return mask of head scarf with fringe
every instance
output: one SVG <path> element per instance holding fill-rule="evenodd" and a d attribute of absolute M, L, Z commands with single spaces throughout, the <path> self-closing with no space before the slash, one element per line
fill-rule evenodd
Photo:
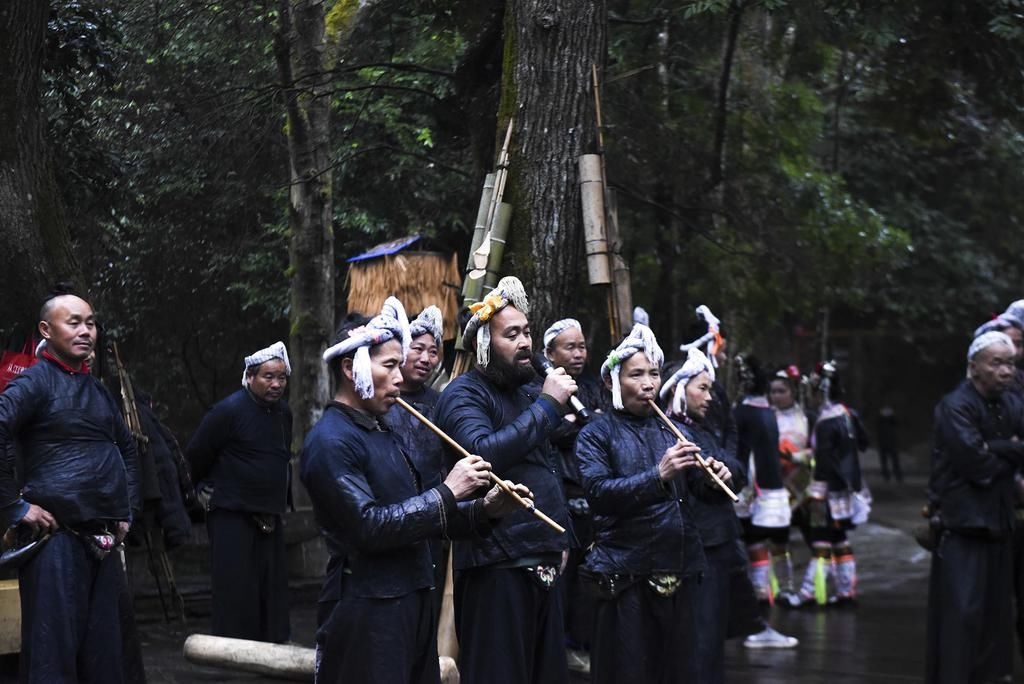
<path fill-rule="evenodd" d="M 545 331 L 543 336 L 544 354 L 550 361 L 550 356 L 548 356 L 548 351 L 557 337 L 564 332 L 571 329 L 579 330 L 581 334 L 583 333 L 582 326 L 578 320 L 571 318 L 567 318 L 558 321 L 553 324 Z"/>
<path fill-rule="evenodd" d="M 633 324 L 641 324 L 650 327 L 650 318 L 648 312 L 643 307 L 637 306 L 633 308 Z"/>
<path fill-rule="evenodd" d="M 371 399 L 374 394 L 370 348 L 393 339 L 398 339 L 402 346 L 402 363 L 404 364 L 410 345 L 410 326 L 403 304 L 396 298 L 390 295 L 386 300 L 380 313 L 362 326 L 351 330 L 347 338 L 339 341 L 324 352 L 323 359 L 327 362 L 355 350 L 353 361 L 353 381 L 358 395 L 363 399 Z"/>
<path fill-rule="evenodd" d="M 685 414 L 687 409 L 685 394 L 685 387 L 692 379 L 704 372 L 708 373 L 710 381 L 714 382 L 716 376 L 715 369 L 708 357 L 696 347 L 688 349 L 687 358 L 683 365 L 662 385 L 659 395 L 663 400 L 675 388 L 670 409 L 674 415 L 681 416 Z"/>
<path fill-rule="evenodd" d="M 619 374 L 623 363 L 637 353 L 641 352 L 645 354 L 650 362 L 660 367 L 664 360 L 664 354 L 658 343 L 654 334 L 647 326 L 640 324 L 635 324 L 628 336 L 613 350 L 609 354 L 601 368 L 601 377 L 611 380 L 613 405 L 617 410 L 623 410 L 623 406 Z"/>
<path fill-rule="evenodd" d="M 680 350 L 686 352 L 693 348 L 707 347 L 706 355 L 710 360 L 713 366 L 717 368 L 718 364 L 716 356 L 725 341 L 720 332 L 720 319 L 715 316 L 706 305 L 699 305 L 695 311 L 698 318 L 707 324 L 708 332 L 692 342 L 680 345 Z"/>
<path fill-rule="evenodd" d="M 255 353 L 244 358 L 244 368 L 242 378 L 242 388 L 248 387 L 251 378 L 249 374 L 249 369 L 274 359 L 278 359 L 284 362 L 286 375 L 291 375 L 291 367 L 286 347 L 283 342 L 279 341 Z"/>
<path fill-rule="evenodd" d="M 514 276 L 506 276 L 500 280 L 496 287 L 484 297 L 483 301 L 472 304 L 469 309 L 473 314 L 467 323 L 463 334 L 464 340 L 474 340 L 477 364 L 486 369 L 490 360 L 490 333 L 488 321 L 496 314 L 510 304 L 524 315 L 529 315 L 529 303 L 522 282 Z"/>
<path fill-rule="evenodd" d="M 434 339 L 435 343 L 439 348 L 442 344 L 443 326 L 443 322 L 441 310 L 436 305 L 430 305 L 423 310 L 417 317 L 410 322 L 410 337 L 413 339 L 426 334 L 431 334 Z"/>

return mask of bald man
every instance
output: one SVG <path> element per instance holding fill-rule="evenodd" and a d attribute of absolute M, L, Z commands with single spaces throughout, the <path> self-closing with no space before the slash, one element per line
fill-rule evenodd
<path fill-rule="evenodd" d="M 90 372 L 86 361 L 96 345 L 95 313 L 87 301 L 68 293 L 48 297 L 41 309 L 38 331 L 46 343 L 39 362 L 15 378 L 0 396 L 0 509 L 9 528 L 5 542 L 26 543 L 33 539 L 43 539 L 36 552 L 19 567 L 22 620 L 21 682 L 57 683 L 86 681 L 123 682 L 119 596 L 125 589 L 125 574 L 115 550 L 127 534 L 135 511 L 140 510 L 135 442 L 122 418 L 117 401 Z M 19 470 L 15 468 L 15 444 L 24 462 Z"/>

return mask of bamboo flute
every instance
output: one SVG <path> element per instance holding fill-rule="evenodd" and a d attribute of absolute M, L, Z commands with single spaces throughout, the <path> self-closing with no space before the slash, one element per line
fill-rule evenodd
<path fill-rule="evenodd" d="M 515 500 L 519 505 L 528 510 L 535 516 L 561 534 L 567 530 L 541 511 L 536 508 L 533 502 L 521 496 L 504 481 L 490 471 L 488 474 L 491 481 Z M 464 458 L 471 456 L 469 452 L 416 409 L 401 398 L 396 398 L 396 403 L 436 434 Z"/>
<path fill-rule="evenodd" d="M 696 460 L 702 469 L 710 476 L 717 486 L 731 498 L 735 502 L 740 499 L 731 489 L 713 470 L 709 465 L 707 461 L 698 454 L 695 455 Z M 680 442 L 687 443 L 689 442 L 679 429 L 653 400 L 649 400 L 648 402 L 662 421 L 674 434 Z"/>

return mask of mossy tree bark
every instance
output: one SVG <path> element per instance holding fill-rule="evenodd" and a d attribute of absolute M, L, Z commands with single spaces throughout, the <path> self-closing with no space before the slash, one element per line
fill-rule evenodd
<path fill-rule="evenodd" d="M 605 1 L 599 0 L 521 0 L 506 3 L 504 63 L 497 135 L 503 135 L 510 116 L 515 117 L 508 185 L 505 197 L 514 207 L 504 274 L 516 274 L 523 280 L 531 299 L 531 327 L 541 332 L 553 321 L 576 313 L 574 303 L 583 277 L 581 273 L 583 249 L 578 163 L 578 156 L 593 149 L 596 136 L 593 97 L 590 85 L 592 64 L 603 66 L 607 26 Z"/>
<path fill-rule="evenodd" d="M 289 349 L 292 363 L 290 398 L 294 422 L 294 444 L 298 446 L 320 415 L 329 397 L 329 378 L 322 356 L 333 330 L 335 286 L 332 216 L 332 184 L 329 125 L 330 114 L 328 44 L 325 34 L 325 8 L 322 0 L 280 0 L 280 26 L 276 43 L 276 53 L 286 107 L 290 170 L 289 204 L 291 291 L 290 321 L 291 328 Z"/>
<path fill-rule="evenodd" d="M 57 185 L 45 137 L 45 124 L 40 104 L 40 86 L 49 3 L 32 0 L 7 0 L 0 5 L 0 162 L 0 265 L 0 330 L 34 326 L 42 297 L 56 281 L 65 280 L 82 285 L 80 269 L 72 249 L 62 198 Z"/>

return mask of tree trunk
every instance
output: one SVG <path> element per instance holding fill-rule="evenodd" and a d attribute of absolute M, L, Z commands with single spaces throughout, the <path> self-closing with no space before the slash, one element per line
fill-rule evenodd
<path fill-rule="evenodd" d="M 576 313 L 573 302 L 581 281 L 582 225 L 577 158 L 592 147 L 596 131 L 591 86 L 591 64 L 603 65 L 607 20 L 604 0 L 522 0 L 506 3 L 505 28 L 505 55 L 498 129 L 503 132 L 511 115 L 515 117 L 508 185 L 505 196 L 514 206 L 505 273 L 520 276 L 531 298 L 531 324 L 538 336 L 552 321 Z"/>
<path fill-rule="evenodd" d="M 40 104 L 40 87 L 49 4 L 38 0 L 6 0 L 0 4 L 0 160 L 0 239 L 4 240 L 0 253 L 0 330 L 34 325 L 42 298 L 56 281 L 69 280 L 81 285 L 80 270 L 72 250 L 62 198 L 57 186 L 52 161 L 45 140 L 45 124 Z"/>
<path fill-rule="evenodd" d="M 276 43 L 277 60 L 286 104 L 290 169 L 289 224 L 291 233 L 290 260 L 292 275 L 290 317 L 291 332 L 289 349 L 292 362 L 290 400 L 294 421 L 294 445 L 298 448 L 329 400 L 329 378 L 322 356 L 333 330 L 335 289 L 332 217 L 332 175 L 330 169 L 329 103 L 325 31 L 325 9 L 322 0 L 280 0 L 280 28 Z"/>

